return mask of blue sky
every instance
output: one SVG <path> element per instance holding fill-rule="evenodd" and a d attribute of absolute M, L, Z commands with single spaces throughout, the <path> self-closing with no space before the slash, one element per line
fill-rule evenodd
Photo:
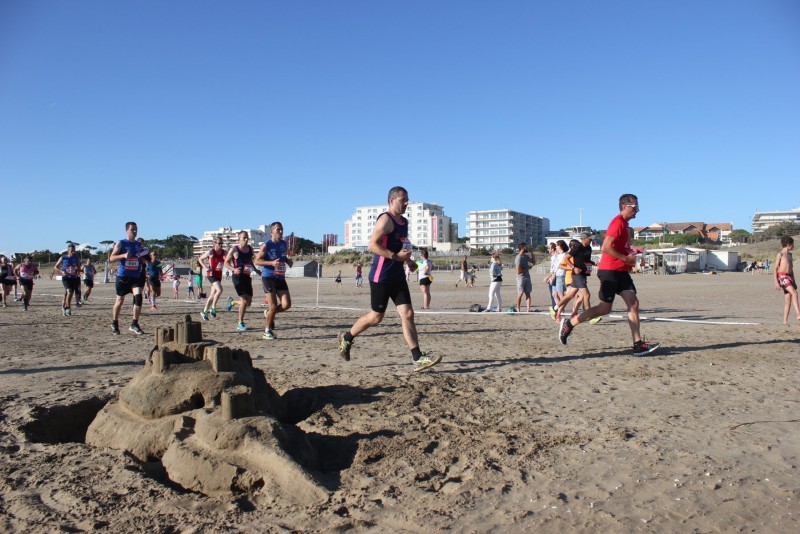
<path fill-rule="evenodd" d="M 358 205 L 382 204 L 391 185 L 405 185 L 413 201 L 440 203 L 465 235 L 468 210 L 507 208 L 550 218 L 553 229 L 583 223 L 603 229 L 614 215 L 620 193 L 638 193 L 642 209 L 634 224 L 689 221 L 728 222 L 749 231 L 752 212 L 800 207 L 800 3 L 793 0 L 619 1 L 381 1 L 39 1 L 5 0 L 0 3 L 0 178 L 5 190 L 0 252 L 63 248 L 67 239 L 88 243 L 122 238 L 126 220 L 136 220 L 144 238 L 163 238 L 172 234 L 197 235 L 220 226 L 253 227 L 281 219 L 287 231 L 319 242 L 323 233 L 343 234 L 343 223 Z"/>

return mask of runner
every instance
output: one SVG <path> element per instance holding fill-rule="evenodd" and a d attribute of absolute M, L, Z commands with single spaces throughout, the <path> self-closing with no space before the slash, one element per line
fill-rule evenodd
<path fill-rule="evenodd" d="M 75 292 L 79 290 L 81 265 L 80 258 L 75 251 L 75 245 L 70 243 L 67 248 L 67 253 L 61 256 L 54 267 L 54 273 L 62 275 L 62 283 L 65 290 L 62 302 L 62 312 L 64 316 L 71 316 L 71 310 L 70 304 Z"/>
<path fill-rule="evenodd" d="M 270 224 L 271 238 L 261 245 L 255 261 L 256 265 L 264 267 L 261 271 L 263 289 L 268 299 L 268 309 L 264 311 L 265 321 L 265 332 L 262 338 L 271 340 L 277 338 L 274 332 L 274 319 L 277 313 L 288 311 L 291 307 L 291 298 L 285 276 L 287 267 L 293 266 L 293 261 L 287 257 L 288 247 L 286 241 L 282 239 L 284 230 L 282 223 L 277 221 Z"/>
<path fill-rule="evenodd" d="M 0 296 L 2 296 L 2 307 L 7 307 L 7 300 L 12 288 L 16 286 L 16 278 L 14 274 L 15 270 L 14 266 L 6 256 L 0 256 L 0 283 L 2 283 L 2 291 L 0 291 Z"/>
<path fill-rule="evenodd" d="M 239 301 L 237 330 L 246 332 L 247 328 L 244 324 L 244 318 L 247 307 L 251 305 L 253 293 L 251 273 L 255 270 L 260 273 L 253 265 L 253 250 L 249 243 L 249 236 L 247 231 L 243 230 L 238 233 L 238 244 L 229 251 L 226 257 L 224 265 L 233 273 L 233 283 L 235 291 L 240 298 Z"/>
<path fill-rule="evenodd" d="M 109 257 L 110 262 L 119 261 L 116 279 L 116 299 L 112 308 L 112 335 L 120 335 L 118 320 L 126 295 L 133 293 L 133 307 L 132 320 L 129 330 L 138 335 L 144 334 L 140 327 L 138 322 L 143 301 L 142 296 L 142 289 L 143 285 L 141 257 L 147 254 L 140 242 L 136 241 L 138 230 L 136 222 L 127 222 L 125 226 L 126 232 L 126 238 L 119 241 L 115 244 Z"/>
<path fill-rule="evenodd" d="M 93 263 L 91 257 L 88 257 L 85 264 L 83 268 L 84 284 L 87 288 L 82 298 L 82 302 L 85 303 L 87 302 L 92 292 L 94 284 L 94 280 L 96 273 L 96 268 Z"/>
<path fill-rule="evenodd" d="M 31 256 L 26 256 L 23 260 L 21 264 L 15 267 L 15 271 L 22 287 L 22 293 L 23 309 L 27 311 L 31 298 L 35 278 L 39 273 L 37 266 L 31 262 Z"/>
<path fill-rule="evenodd" d="M 635 286 L 629 274 L 636 262 L 636 252 L 630 248 L 630 233 L 628 221 L 634 218 L 640 209 L 637 196 L 630 194 L 624 194 L 619 199 L 619 214 L 610 222 L 603 241 L 602 250 L 603 255 L 598 266 L 598 277 L 600 281 L 599 304 L 572 318 L 563 318 L 559 327 L 559 340 L 565 346 L 572 331 L 578 324 L 609 313 L 616 295 L 620 295 L 627 307 L 627 316 L 633 339 L 633 356 L 642 356 L 652 352 L 659 347 L 659 343 L 649 343 L 643 340 L 640 334 L 639 303 Z"/>
<path fill-rule="evenodd" d="M 222 237 L 216 237 L 213 248 L 205 252 L 199 257 L 198 262 L 205 271 L 208 280 L 211 284 L 211 289 L 201 314 L 202 320 L 207 321 L 209 316 L 216 318 L 217 314 L 217 304 L 223 292 L 221 281 L 223 276 L 223 267 L 226 255 L 226 251 L 223 249 L 224 241 Z M 207 259 L 208 265 L 202 262 Z"/>
<path fill-rule="evenodd" d="M 348 362 L 354 338 L 368 329 L 382 322 L 390 298 L 394 303 L 401 320 L 404 339 L 411 352 L 413 363 L 417 370 L 427 369 L 440 361 L 441 355 L 434 359 L 420 350 L 411 297 L 402 266 L 407 263 L 412 270 L 416 270 L 416 265 L 411 259 L 412 246 L 408 239 L 408 221 L 402 216 L 408 206 L 408 192 L 400 186 L 390 189 L 388 196 L 388 211 L 378 216 L 369 243 L 369 249 L 374 255 L 372 266 L 369 275 L 371 298 L 371 311 L 361 316 L 349 330 L 338 334 L 339 356 Z"/>
<path fill-rule="evenodd" d="M 156 251 L 151 251 L 149 261 L 146 266 L 147 282 L 150 288 L 149 299 L 151 306 L 151 311 L 157 311 L 156 299 L 161 296 L 161 282 L 163 274 L 163 266 L 160 260 L 158 260 Z"/>
<path fill-rule="evenodd" d="M 517 312 L 521 312 L 522 299 L 524 294 L 526 300 L 527 312 L 531 312 L 531 300 L 532 284 L 530 274 L 531 267 L 536 264 L 535 257 L 532 252 L 528 254 L 527 244 L 523 242 L 518 244 L 518 253 L 515 259 L 517 295 L 516 304 L 516 308 Z"/>

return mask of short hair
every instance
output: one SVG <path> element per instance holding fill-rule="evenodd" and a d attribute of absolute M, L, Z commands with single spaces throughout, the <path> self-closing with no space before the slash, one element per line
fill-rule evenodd
<path fill-rule="evenodd" d="M 131 226 L 137 226 L 138 229 L 138 227 L 137 223 L 132 221 L 128 221 L 130 222 L 126 222 L 125 227 L 126 232 Z"/>
<path fill-rule="evenodd" d="M 633 194 L 622 194 L 619 199 L 619 210 L 622 210 L 624 205 L 627 204 L 638 201 L 638 197 Z"/>
<path fill-rule="evenodd" d="M 67 249 L 71 248 L 74 249 L 76 248 L 75 244 L 73 243 L 68 243 Z"/>
<path fill-rule="evenodd" d="M 788 235 L 785 235 L 781 237 L 781 246 L 784 247 L 795 244 L 792 237 Z"/>
<path fill-rule="evenodd" d="M 527 247 L 527 244 L 523 242 L 522 242 L 518 244 L 518 250 L 522 250 L 523 248 Z"/>
<path fill-rule="evenodd" d="M 275 221 L 270 224 L 270 229 L 272 229 L 277 225 L 281 225 L 279 226 L 283 227 L 283 224 L 279 221 Z"/>
<path fill-rule="evenodd" d="M 549 249 L 554 250 L 555 250 L 557 245 L 556 244 L 555 242 L 551 242 L 549 245 Z"/>
<path fill-rule="evenodd" d="M 237 233 L 237 237 L 242 237 L 244 234 L 244 236 L 249 238 L 249 234 L 246 230 L 242 230 Z"/>
<path fill-rule="evenodd" d="M 388 201 L 390 202 L 400 194 L 404 192 L 407 196 L 409 194 L 408 193 L 406 189 L 400 186 L 395 186 L 390 189 L 388 195 Z"/>

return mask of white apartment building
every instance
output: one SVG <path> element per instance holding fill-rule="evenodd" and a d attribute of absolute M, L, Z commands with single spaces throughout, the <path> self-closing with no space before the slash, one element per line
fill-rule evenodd
<path fill-rule="evenodd" d="M 470 211 L 468 215 L 468 233 L 470 249 L 483 248 L 490 250 L 509 248 L 515 249 L 519 243 L 524 242 L 533 246 L 546 244 L 546 235 L 550 230 L 550 220 L 546 218 L 526 214 L 507 209 L 498 209 L 495 210 Z"/>
<path fill-rule="evenodd" d="M 457 224 L 452 223 L 451 217 L 445 215 L 442 207 L 438 205 L 420 202 L 409 202 L 405 216 L 409 222 L 409 229 L 408 238 L 415 247 L 434 248 L 448 246 L 457 241 L 458 229 Z M 388 205 L 357 207 L 351 218 L 344 222 L 344 245 L 341 249 L 352 249 L 358 251 L 366 251 L 376 221 L 379 215 L 387 211 Z"/>
<path fill-rule="evenodd" d="M 197 257 L 205 251 L 211 249 L 215 238 L 221 235 L 225 243 L 222 247 L 226 250 L 238 243 L 238 232 L 245 230 L 250 234 L 250 243 L 254 249 L 258 249 L 264 241 L 271 237 L 269 225 L 260 225 L 257 229 L 234 229 L 231 227 L 221 227 L 216 230 L 205 231 L 198 241 L 193 247 L 194 256 Z"/>
<path fill-rule="evenodd" d="M 764 231 L 768 228 L 784 222 L 788 222 L 800 224 L 800 207 L 791 210 L 764 212 L 755 212 L 752 219 L 752 230 L 754 233 Z"/>

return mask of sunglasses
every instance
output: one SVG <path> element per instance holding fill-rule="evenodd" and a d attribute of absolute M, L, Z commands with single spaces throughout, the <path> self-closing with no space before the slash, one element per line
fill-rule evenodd
<path fill-rule="evenodd" d="M 638 205 L 632 204 L 626 204 L 625 206 L 629 207 L 634 209 L 634 211 L 638 212 L 640 208 L 639 207 Z"/>

